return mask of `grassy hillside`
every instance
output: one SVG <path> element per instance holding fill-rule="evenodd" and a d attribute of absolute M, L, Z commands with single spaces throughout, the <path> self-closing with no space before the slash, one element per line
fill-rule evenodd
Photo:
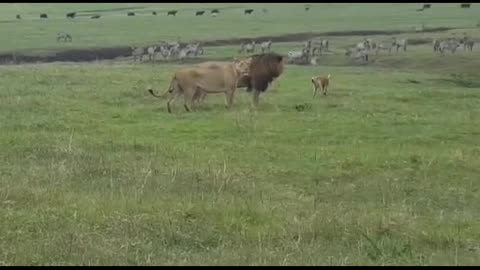
<path fill-rule="evenodd" d="M 149 43 L 161 40 L 209 40 L 267 35 L 275 35 L 302 32 L 315 32 L 369 30 L 407 30 L 413 27 L 420 27 L 423 23 L 428 27 L 448 26 L 453 27 L 474 27 L 478 20 L 480 5 L 473 4 L 471 9 L 461 9 L 458 4 L 434 4 L 431 9 L 420 12 L 415 11 L 422 4 L 312 4 L 311 11 L 305 12 L 303 4 L 258 4 L 254 3 L 216 4 L 102 4 L 84 3 L 62 4 L 10 4 L 2 3 L 0 7 L 0 18 L 3 22 L 0 31 L 0 51 L 32 49 L 102 47 Z M 71 44 L 56 43 L 56 34 L 61 31 L 71 33 L 75 41 Z M 194 10 L 218 8 L 222 11 L 219 16 L 214 18 L 209 15 L 195 17 Z M 77 11 L 80 16 L 72 20 L 65 19 L 65 13 Z M 243 10 L 246 6 L 257 9 L 251 16 L 244 15 Z M 174 8 L 180 12 L 174 17 L 161 13 Z M 101 14 L 102 18 L 97 21 L 80 15 Z M 126 17 L 128 10 L 143 12 L 134 17 Z M 49 19 L 42 21 L 39 17 L 39 13 L 48 13 Z M 22 20 L 14 19 L 17 13 L 23 16 Z M 153 9 L 159 12 L 157 16 L 150 15 Z M 261 8 L 267 8 L 269 13 L 263 14 Z"/>
<path fill-rule="evenodd" d="M 345 58 L 342 49 L 361 40 L 363 36 L 330 37 L 333 53 L 319 57 L 319 66 L 287 66 L 285 72 L 261 98 L 259 108 L 252 108 L 250 95 L 243 90 L 237 91 L 233 108 L 226 110 L 224 96 L 209 96 L 195 112 L 185 113 L 181 99 L 174 105 L 173 114 L 167 114 L 165 101 L 151 97 L 145 89 L 165 91 L 177 64 L 132 63 L 129 58 L 78 64 L 62 63 L 0 66 L 0 265 L 478 265 L 480 261 L 480 196 L 478 180 L 480 173 L 480 106 L 480 55 L 476 46 L 472 52 L 459 51 L 442 56 L 432 51 L 431 38 L 463 35 L 463 30 L 478 39 L 478 29 L 462 29 L 443 33 L 422 33 L 399 35 L 413 41 L 406 52 L 371 56 L 371 62 L 363 64 Z M 473 24 L 477 3 L 469 10 L 461 10 L 457 4 L 436 4 L 424 13 L 416 12 L 420 4 L 314 4 L 309 12 L 303 11 L 303 4 L 265 5 L 247 4 L 254 7 L 269 7 L 266 15 L 243 16 L 241 7 L 223 4 L 0 4 L 0 16 L 9 21 L 20 9 L 24 15 L 22 21 L 2 22 L 0 49 L 9 50 L 15 47 L 34 53 L 49 53 L 60 46 L 101 47 L 174 38 L 191 39 L 211 39 L 312 31 L 379 29 L 404 29 L 423 22 L 422 16 L 428 16 L 427 26 L 464 26 Z M 174 18 L 163 15 L 127 17 L 121 14 L 140 6 L 139 10 L 226 8 L 219 17 L 195 17 L 182 11 Z M 310 78 L 318 74 L 333 74 L 329 96 L 313 99 Z M 236 57 L 238 46 L 207 47 L 203 59 Z M 73 11 L 105 14 L 103 19 L 95 21 L 83 17 L 67 22 L 63 14 Z M 71 44 L 55 44 L 54 37 L 59 30 L 73 32 L 75 42 Z M 273 43 L 274 50 L 281 53 L 300 48 L 301 42 Z M 36 14 L 47 12 L 52 18 L 41 22 Z M 306 110 L 298 111 L 295 105 L 303 105 Z M 392 38 L 378 35 L 377 40 Z"/>

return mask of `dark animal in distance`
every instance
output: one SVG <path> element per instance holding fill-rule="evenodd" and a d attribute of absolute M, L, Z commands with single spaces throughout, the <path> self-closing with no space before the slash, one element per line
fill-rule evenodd
<path fill-rule="evenodd" d="M 471 4 L 469 3 L 463 3 L 462 5 L 461 3 L 461 8 L 470 8 Z"/>
<path fill-rule="evenodd" d="M 176 15 L 178 11 L 176 10 L 171 10 L 173 11 L 168 11 L 167 16 L 173 15 L 171 16 L 176 16 Z"/>
<path fill-rule="evenodd" d="M 211 10 L 211 13 L 219 13 L 219 10 L 218 9 L 215 9 Z"/>
<path fill-rule="evenodd" d="M 310 8 L 311 7 L 305 7 L 305 11 L 308 11 Z"/>
<path fill-rule="evenodd" d="M 64 42 L 72 42 L 72 38 L 70 34 L 64 32 L 60 32 L 58 33 L 57 34 L 57 42 L 63 41 Z"/>
<path fill-rule="evenodd" d="M 128 11 L 127 16 L 135 16 L 135 13 L 133 12 L 129 12 Z"/>
<path fill-rule="evenodd" d="M 158 12 L 154 11 L 153 10 L 152 15 L 157 15 L 157 13 Z"/>
<path fill-rule="evenodd" d="M 18 13 L 16 16 L 16 19 L 21 19 L 21 17 Z"/>
<path fill-rule="evenodd" d="M 423 9 L 426 9 L 431 8 L 431 4 L 424 4 L 423 7 Z"/>
<path fill-rule="evenodd" d="M 194 14 L 197 16 L 200 16 L 204 14 L 206 12 L 204 11 L 198 11 Z"/>
<path fill-rule="evenodd" d="M 75 18 L 76 13 L 74 12 L 70 12 L 72 13 L 67 13 L 66 16 L 66 18 Z"/>
<path fill-rule="evenodd" d="M 40 18 L 48 18 L 47 14 L 43 13 L 40 15 Z"/>
<path fill-rule="evenodd" d="M 255 9 L 246 9 L 244 12 L 244 14 L 252 14 L 254 10 Z"/>
<path fill-rule="evenodd" d="M 94 15 L 94 16 L 89 17 L 92 19 L 98 19 L 102 16 L 98 15 Z"/>

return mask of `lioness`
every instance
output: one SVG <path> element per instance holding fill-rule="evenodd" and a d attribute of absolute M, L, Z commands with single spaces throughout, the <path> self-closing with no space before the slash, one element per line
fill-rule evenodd
<path fill-rule="evenodd" d="M 251 87 L 249 81 L 249 77 L 244 72 L 238 79 L 236 88 L 247 88 L 247 91 L 251 90 Z M 211 67 L 217 65 L 227 65 L 231 63 L 231 62 L 209 61 L 207 62 L 201 63 L 195 66 L 200 67 Z M 199 90 L 194 97 L 194 101 L 198 102 L 202 102 L 206 97 L 209 92 Z M 247 64 L 248 70 L 251 63 L 251 58 L 240 59 L 234 58 L 234 62 L 235 61 L 243 62 L 246 66 Z"/>
<path fill-rule="evenodd" d="M 326 77 L 322 76 L 316 76 L 311 78 L 311 82 L 313 85 L 313 97 L 314 99 L 316 95 L 319 88 L 320 88 L 325 96 L 327 95 L 328 85 L 329 87 L 329 81 L 331 76 L 329 73 Z"/>
<path fill-rule="evenodd" d="M 227 106 L 229 109 L 232 104 L 235 91 L 237 87 L 237 81 L 242 76 L 248 74 L 249 70 L 249 61 L 235 60 L 233 62 L 225 63 L 212 62 L 204 65 L 200 65 L 182 68 L 176 71 L 172 79 L 168 89 L 164 95 L 168 94 L 167 108 L 169 113 L 171 113 L 171 103 L 174 102 L 175 98 L 183 94 L 185 99 L 184 104 L 186 111 L 190 111 L 189 104 L 192 105 L 195 100 L 199 97 L 202 92 L 209 93 L 225 93 Z M 155 95 L 152 89 L 148 89 L 149 93 L 156 97 L 162 97 L 163 95 Z"/>

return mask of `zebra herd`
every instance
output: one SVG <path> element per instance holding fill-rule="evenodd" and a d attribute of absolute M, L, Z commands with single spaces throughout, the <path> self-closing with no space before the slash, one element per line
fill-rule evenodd
<path fill-rule="evenodd" d="M 391 40 L 376 41 L 365 37 L 363 41 L 357 43 L 350 47 L 345 49 L 345 56 L 354 59 L 366 62 L 369 62 L 369 56 L 373 54 L 378 55 L 380 51 L 386 51 L 390 54 L 394 51 L 398 53 L 402 51 L 406 53 L 409 42 L 407 38 L 402 38 L 392 37 Z M 305 42 L 301 50 L 288 52 L 288 57 L 289 63 L 296 64 L 307 64 L 316 65 L 318 58 L 316 57 L 324 52 L 330 52 L 329 41 L 326 39 L 321 39 L 319 40 L 309 40 Z M 456 49 L 463 45 L 463 50 L 473 51 L 474 41 L 466 36 L 462 39 L 451 38 L 444 40 L 433 39 L 433 47 L 434 51 L 443 54 L 447 51 L 455 53 Z"/>
<path fill-rule="evenodd" d="M 162 42 L 158 44 L 145 47 L 141 47 L 131 46 L 132 54 L 135 63 L 137 59 L 141 62 L 143 60 L 143 56 L 147 55 L 149 61 L 155 61 L 156 56 L 159 54 L 165 59 L 184 59 L 190 57 L 194 57 L 204 54 L 204 50 L 200 44 L 198 43 L 182 44 L 178 42 Z"/>
<path fill-rule="evenodd" d="M 433 41 L 433 48 L 434 52 L 438 52 L 444 55 L 446 51 L 450 51 L 453 55 L 457 49 L 463 45 L 463 48 L 466 52 L 467 50 L 471 51 L 473 50 L 474 42 L 475 41 L 465 35 L 464 38 L 459 40 L 458 40 L 454 38 L 449 38 L 445 40 L 441 40 L 435 39 Z"/>
<path fill-rule="evenodd" d="M 292 51 L 288 52 L 288 62 L 298 64 L 306 64 L 310 63 L 316 65 L 316 56 L 320 55 L 324 52 L 330 52 L 329 46 L 330 42 L 326 39 L 321 39 L 319 40 L 309 40 L 305 42 L 303 47 L 301 51 Z"/>
<path fill-rule="evenodd" d="M 246 43 L 242 42 L 240 45 L 240 48 L 238 52 L 239 54 L 248 53 L 255 53 L 256 43 L 257 42 L 253 41 L 250 43 Z M 272 42 L 273 41 L 270 40 L 260 43 L 260 48 L 262 53 L 271 52 L 271 48 Z"/>

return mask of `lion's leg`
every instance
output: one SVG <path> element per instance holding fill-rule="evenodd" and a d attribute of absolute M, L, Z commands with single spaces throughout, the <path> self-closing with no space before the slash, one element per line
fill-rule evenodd
<path fill-rule="evenodd" d="M 317 87 L 314 83 L 312 86 L 313 90 L 313 98 L 315 98 L 317 93 L 318 88 Z"/>
<path fill-rule="evenodd" d="M 233 102 L 234 94 L 235 90 L 229 90 L 231 91 L 227 91 L 225 92 L 226 100 L 226 106 L 227 108 L 231 108 L 233 104 Z"/>
<path fill-rule="evenodd" d="M 169 113 L 172 113 L 171 109 L 171 105 L 175 100 L 177 96 L 179 96 L 178 90 L 174 90 L 174 92 L 170 94 L 170 96 L 167 102 L 167 109 Z"/>
<path fill-rule="evenodd" d="M 191 109 L 194 100 L 195 94 L 196 96 L 197 91 L 200 91 L 195 87 L 190 88 L 184 89 L 186 90 L 184 93 L 184 107 L 187 112 L 189 112 L 191 111 L 190 107 Z"/>
<path fill-rule="evenodd" d="M 327 96 L 327 90 L 328 86 L 324 86 L 323 88 L 323 92 L 324 96 Z"/>
<path fill-rule="evenodd" d="M 254 88 L 253 99 L 254 106 L 258 106 L 259 102 L 259 99 L 260 91 L 259 91 L 255 89 Z"/>

